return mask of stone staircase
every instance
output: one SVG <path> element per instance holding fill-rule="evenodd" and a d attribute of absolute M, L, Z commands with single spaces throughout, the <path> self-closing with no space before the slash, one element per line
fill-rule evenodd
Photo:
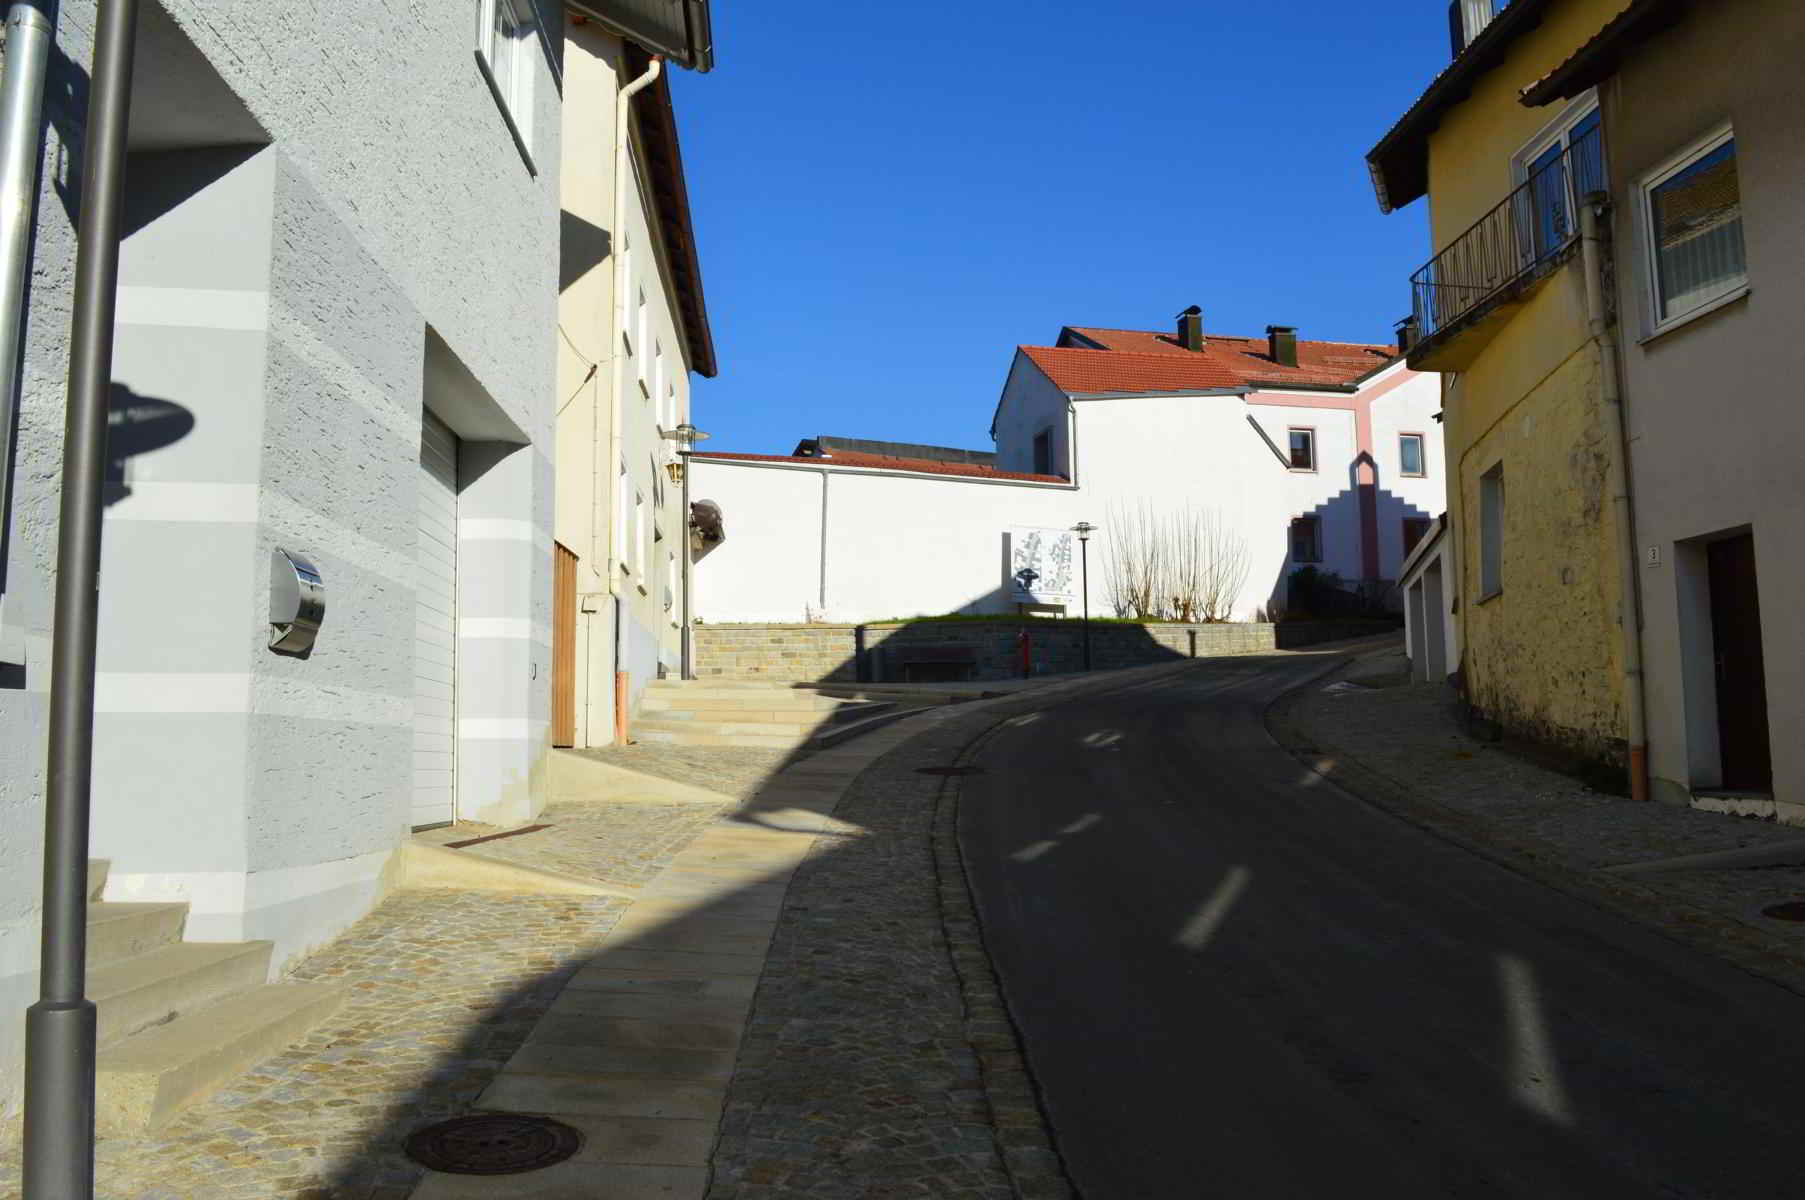
<path fill-rule="evenodd" d="M 823 695 L 817 691 L 778 683 L 709 680 L 687 681 L 668 679 L 649 683 L 640 702 L 638 718 L 629 726 L 632 738 L 642 743 L 791 749 L 811 744 L 826 745 L 908 713 L 898 700 Z"/>
<path fill-rule="evenodd" d="M 333 1014 L 343 998 L 340 988 L 326 984 L 266 984 L 272 943 L 185 943 L 181 939 L 189 906 L 182 903 L 126 903 L 101 901 L 109 864 L 89 862 L 88 993 L 98 1012 L 97 1125 L 103 1134 L 133 1136 L 154 1131 L 190 1105 L 209 1096 L 259 1062 L 279 1052 Z"/>

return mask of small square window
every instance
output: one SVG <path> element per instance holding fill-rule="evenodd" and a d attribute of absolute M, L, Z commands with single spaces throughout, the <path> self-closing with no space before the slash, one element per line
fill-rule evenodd
<path fill-rule="evenodd" d="M 1426 475 L 1426 466 L 1424 456 L 1424 439 L 1422 434 L 1400 434 L 1399 446 L 1400 456 L 1400 473 L 1405 476 L 1414 477 L 1422 477 Z"/>
<path fill-rule="evenodd" d="M 1734 135 L 1727 128 L 1686 152 L 1643 181 L 1643 232 L 1655 327 L 1679 320 L 1746 285 L 1747 267 Z"/>
<path fill-rule="evenodd" d="M 1291 524 L 1291 556 L 1294 563 L 1318 563 L 1322 561 L 1320 519 L 1314 516 L 1296 517 Z"/>
<path fill-rule="evenodd" d="M 1307 428 L 1293 428 L 1288 431 L 1290 469 L 1298 471 L 1316 471 L 1316 464 L 1314 430 Z"/>

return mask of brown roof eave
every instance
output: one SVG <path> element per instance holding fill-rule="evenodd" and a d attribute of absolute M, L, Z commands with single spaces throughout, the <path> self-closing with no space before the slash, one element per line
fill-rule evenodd
<path fill-rule="evenodd" d="M 1628 54 L 1642 42 L 1674 25 L 1692 9 L 1691 0 L 1638 0 L 1612 20 L 1589 41 L 1548 75 L 1523 90 L 1520 102 L 1527 107 L 1539 107 L 1561 100 L 1571 99 L 1615 74 Z"/>
<path fill-rule="evenodd" d="M 1427 90 L 1366 156 L 1381 211 L 1390 212 L 1405 206 L 1428 193 L 1428 140 L 1445 115 L 1469 96 L 1476 80 L 1503 62 L 1511 45 L 1521 36 L 1540 25 L 1547 9 L 1559 0 L 1513 0 L 1429 86 Z"/>
<path fill-rule="evenodd" d="M 707 311 L 668 74 L 662 74 L 641 103 L 633 108 L 648 170 L 648 184 L 653 194 L 660 236 L 688 351 L 691 370 L 710 379 L 719 372 Z M 651 57 L 641 48 L 629 43 L 629 74 L 642 74 Z"/>

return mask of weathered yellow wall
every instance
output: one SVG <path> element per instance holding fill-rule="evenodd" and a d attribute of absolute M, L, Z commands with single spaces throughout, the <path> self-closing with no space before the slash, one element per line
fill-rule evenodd
<path fill-rule="evenodd" d="M 1582 267 L 1576 256 L 1536 286 L 1472 361 L 1446 385 L 1444 435 L 1451 470 L 1450 517 L 1459 533 L 1462 666 L 1470 702 L 1510 730 L 1603 759 L 1621 760 L 1623 749 L 1621 664 L 1613 525 L 1605 482 L 1608 449 L 1599 400 L 1600 359 L 1588 336 Z M 1518 91 L 1553 68 L 1626 6 L 1623 0 L 1586 0 L 1557 8 L 1542 26 L 1519 40 L 1508 62 L 1484 76 L 1430 139 L 1431 225 L 1441 248 L 1505 198 L 1515 185 L 1512 157 L 1560 113 L 1518 104 Z M 1480 477 L 1502 461 L 1505 484 L 1501 594 L 1480 602 Z"/>
<path fill-rule="evenodd" d="M 1477 80 L 1471 96 L 1450 112 L 1430 138 L 1429 171 L 1432 241 L 1439 251 L 1507 196 L 1517 183 L 1512 174 L 1512 157 L 1561 114 L 1562 105 L 1530 109 L 1519 103 L 1520 90 L 1549 73 L 1628 6 L 1626 0 L 1579 0 L 1554 6 L 1541 25 L 1515 41 L 1507 60 Z"/>

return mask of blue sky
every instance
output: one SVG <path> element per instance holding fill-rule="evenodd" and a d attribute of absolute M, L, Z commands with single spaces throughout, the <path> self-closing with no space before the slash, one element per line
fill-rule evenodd
<path fill-rule="evenodd" d="M 1062 324 L 1164 329 L 1182 307 L 1201 304 L 1208 330 L 1259 335 L 1268 324 L 1298 324 L 1302 337 L 1383 342 L 1409 305 L 1407 277 L 1428 255 L 1423 205 L 1384 217 L 1375 204 L 1362 156 L 1444 64 L 1448 54 L 1444 0 L 1135 1 L 1113 4 L 929 0 L 905 7 L 824 0 L 720 0 L 714 7 L 719 68 L 705 77 L 678 72 L 674 89 L 721 376 L 695 382 L 694 416 L 715 449 L 787 454 L 800 437 L 828 434 L 989 448 L 987 424 L 1016 344 L 1050 344 Z"/>

